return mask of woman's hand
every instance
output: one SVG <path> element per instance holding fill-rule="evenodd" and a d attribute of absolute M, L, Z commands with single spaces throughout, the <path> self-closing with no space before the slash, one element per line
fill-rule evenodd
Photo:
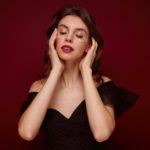
<path fill-rule="evenodd" d="M 92 44 L 90 48 L 88 49 L 87 53 L 82 59 L 79 65 L 79 66 L 81 73 L 85 70 L 90 69 L 91 69 L 91 67 L 93 63 L 94 59 L 96 55 L 96 52 L 98 44 L 97 43 L 93 37 L 92 39 Z"/>
<path fill-rule="evenodd" d="M 55 29 L 51 36 L 49 40 L 49 54 L 52 66 L 52 69 L 56 69 L 60 71 L 63 71 L 64 69 L 64 64 L 59 58 L 57 52 L 55 48 L 55 42 L 57 35 L 57 30 L 55 27 Z"/>

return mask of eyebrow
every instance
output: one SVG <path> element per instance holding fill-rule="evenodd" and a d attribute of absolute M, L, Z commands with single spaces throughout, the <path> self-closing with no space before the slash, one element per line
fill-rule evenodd
<path fill-rule="evenodd" d="M 88 33 L 85 29 L 81 28 L 76 28 L 76 30 L 85 32 L 88 36 Z M 67 29 L 69 29 L 69 27 L 63 24 L 59 24 L 61 25 L 58 25 L 58 27 L 63 27 Z"/>

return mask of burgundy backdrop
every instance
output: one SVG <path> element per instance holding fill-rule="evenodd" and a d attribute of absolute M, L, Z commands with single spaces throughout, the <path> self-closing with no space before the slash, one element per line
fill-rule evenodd
<path fill-rule="evenodd" d="M 133 109 L 125 113 L 122 117 L 118 119 L 116 129 L 109 141 L 109 148 L 113 150 L 146 150 L 146 147 L 149 147 L 149 138 L 150 132 L 149 128 L 150 124 L 150 118 L 149 83 L 150 70 L 149 67 L 150 63 L 149 59 L 150 53 L 149 39 L 150 31 L 150 4 L 148 0 L 104 0 L 94 0 L 88 1 L 84 0 L 80 1 L 58 0 L 33 0 L 25 1 L 15 0 L 11 1 L 7 0 L 0 0 L 0 32 L 1 62 L 0 64 L 2 69 L 1 74 L 1 84 L 0 89 L 1 93 L 0 124 L 0 146 L 2 150 L 8 150 L 12 149 L 19 150 L 31 150 L 34 148 L 40 150 L 44 148 L 43 132 L 33 141 L 29 142 L 23 140 L 18 136 L 17 129 L 17 124 L 19 117 L 19 109 L 21 104 L 26 98 L 27 93 L 31 83 L 37 79 L 39 73 L 42 69 L 43 65 L 43 53 L 46 47 L 46 40 L 45 33 L 50 21 L 51 16 L 58 8 L 66 3 L 71 3 L 78 4 L 88 9 L 93 15 L 98 24 L 105 42 L 102 60 L 102 72 L 111 78 L 120 86 L 125 87 L 139 94 L 140 96 L 139 100 Z"/>

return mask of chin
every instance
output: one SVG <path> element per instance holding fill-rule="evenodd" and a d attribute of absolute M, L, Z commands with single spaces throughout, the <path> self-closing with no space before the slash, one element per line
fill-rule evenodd
<path fill-rule="evenodd" d="M 71 60 L 75 59 L 73 58 L 72 55 L 69 54 L 68 56 L 68 54 L 58 53 L 59 58 L 64 61 Z"/>
<path fill-rule="evenodd" d="M 83 56 L 83 54 L 78 54 L 78 55 L 72 52 L 70 53 L 65 53 L 61 51 L 58 50 L 57 52 L 60 59 L 64 61 L 68 61 L 72 60 L 70 61 L 76 60 L 76 61 L 80 60 Z M 81 57 L 81 55 L 82 55 L 82 56 Z"/>

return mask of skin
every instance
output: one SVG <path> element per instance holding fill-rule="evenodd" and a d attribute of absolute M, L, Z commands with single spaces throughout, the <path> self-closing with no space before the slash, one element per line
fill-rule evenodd
<path fill-rule="evenodd" d="M 58 27 L 56 39 L 56 49 L 60 58 L 68 62 L 73 62 L 75 63 L 82 58 L 84 52 L 86 52 L 89 46 L 89 35 L 88 30 L 86 26 L 78 17 L 74 16 L 66 16 L 59 22 Z M 66 45 L 70 45 L 74 50 L 73 52 L 69 54 L 64 54 L 66 53 L 62 52 L 61 48 L 64 44 Z M 77 23 L 73 24 L 71 19 L 72 19 Z"/>
<path fill-rule="evenodd" d="M 23 114 L 20 119 L 18 125 L 18 132 L 22 138 L 28 140 L 32 140 L 38 134 L 40 127 L 42 123 L 47 110 L 50 107 L 54 108 L 66 117 L 66 119 L 69 119 L 76 107 L 80 104 L 83 99 L 85 99 L 86 106 L 89 123 L 91 130 L 96 141 L 100 142 L 104 141 L 108 139 L 112 133 L 115 127 L 115 123 L 114 112 L 113 107 L 109 106 L 103 104 L 102 100 L 98 92 L 94 81 L 92 75 L 92 71 L 91 67 L 94 59 L 96 55 L 97 43 L 92 37 L 92 44 L 89 40 L 88 35 L 88 31 L 87 27 L 79 17 L 70 15 L 65 17 L 59 22 L 58 29 L 55 29 L 49 40 L 49 55 L 51 60 L 52 66 L 51 72 L 44 85 L 41 85 L 39 81 L 34 82 L 31 86 L 29 92 L 38 91 L 38 93 L 31 104 Z M 62 52 L 61 46 L 65 44 L 73 46 L 74 51 L 67 54 Z M 106 82 L 110 80 L 109 78 L 105 77 L 104 80 Z M 78 34 L 82 35 L 85 38 L 79 38 Z M 56 46 L 53 45 L 56 41 Z M 69 101 L 71 97 L 72 101 Z M 80 28 L 81 30 L 77 30 Z"/>

